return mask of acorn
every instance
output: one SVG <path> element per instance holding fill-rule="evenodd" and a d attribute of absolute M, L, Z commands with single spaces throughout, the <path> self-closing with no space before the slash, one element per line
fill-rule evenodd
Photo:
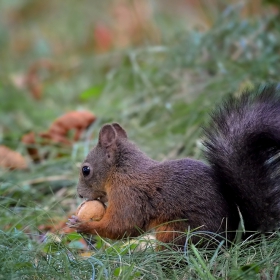
<path fill-rule="evenodd" d="M 97 200 L 92 200 L 88 201 L 85 201 L 77 208 L 76 215 L 81 221 L 89 221 L 89 220 L 93 221 L 97 221 L 101 220 L 104 215 L 106 210 L 105 207 L 105 206 L 101 201 Z"/>

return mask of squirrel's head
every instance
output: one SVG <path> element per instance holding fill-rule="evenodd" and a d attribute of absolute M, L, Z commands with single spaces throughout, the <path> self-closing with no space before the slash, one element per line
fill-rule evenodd
<path fill-rule="evenodd" d="M 118 146 L 121 141 L 125 141 L 127 139 L 127 135 L 124 129 L 117 123 L 107 124 L 102 127 L 99 133 L 98 143 L 90 152 L 81 166 L 80 172 L 80 176 L 78 185 L 77 189 L 79 196 L 88 199 L 95 199 L 100 198 L 101 201 L 105 202 L 107 201 L 106 192 L 106 183 L 108 183 L 112 173 L 115 169 L 117 165 L 117 156 Z"/>

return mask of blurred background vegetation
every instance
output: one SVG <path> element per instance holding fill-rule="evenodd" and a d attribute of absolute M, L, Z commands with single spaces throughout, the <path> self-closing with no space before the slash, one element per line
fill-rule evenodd
<path fill-rule="evenodd" d="M 78 180 L 78 165 L 95 143 L 101 125 L 107 122 L 118 122 L 127 130 L 129 137 L 154 159 L 161 160 L 188 156 L 203 159 L 201 142 L 202 128 L 207 122 L 210 112 L 223 97 L 230 93 L 238 94 L 244 89 L 269 82 L 278 82 L 280 70 L 280 40 L 279 1 L 181 0 L 172 1 L 164 0 L 102 0 L 59 1 L 19 0 L 1 0 L 0 8 L 0 143 L 21 155 L 28 166 L 24 170 L 0 168 L 0 226 L 3 244 L 3 253 L 6 269 L 2 274 L 15 279 L 20 275 L 22 266 L 13 274 L 9 269 L 21 261 L 17 260 L 18 247 L 43 252 L 50 249 L 40 238 L 51 232 L 66 234 L 65 223 L 67 216 L 73 213 L 80 201 L 76 196 L 75 184 Z M 40 133 L 46 132 L 55 120 L 68 112 L 86 110 L 93 113 L 96 119 L 77 141 L 73 141 L 70 146 L 55 142 L 44 143 L 40 137 Z M 38 136 L 33 143 L 25 144 L 21 137 L 31 132 Z M 39 154 L 39 159 L 34 160 L 30 151 L 33 147 Z M 57 276 L 67 280 L 65 271 Z M 27 263 L 23 268 L 34 272 Z M 67 131 L 67 137 L 71 137 L 71 131 Z M 40 274 L 38 279 L 48 278 Z M 7 263 L 7 253 L 11 259 Z"/>

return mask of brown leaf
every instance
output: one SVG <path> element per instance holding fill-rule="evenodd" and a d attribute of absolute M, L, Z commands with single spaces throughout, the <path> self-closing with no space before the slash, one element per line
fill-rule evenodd
<path fill-rule="evenodd" d="M 81 135 L 96 118 L 91 112 L 85 111 L 72 111 L 63 115 L 55 120 L 51 125 L 48 131 L 41 133 L 37 134 L 37 135 L 33 132 L 23 135 L 21 141 L 27 145 L 27 149 L 29 154 L 34 161 L 40 161 L 41 159 L 46 157 L 46 155 L 40 155 L 38 149 L 34 146 L 35 144 L 46 145 L 50 145 L 54 143 L 71 146 L 74 142 L 80 139 Z M 70 130 L 74 132 L 72 139 L 69 134 Z"/>
<path fill-rule="evenodd" d="M 47 133 L 44 137 L 50 137 L 50 139 L 54 141 L 54 142 L 67 143 L 79 140 L 82 133 L 91 123 L 95 121 L 96 117 L 90 112 L 86 111 L 71 111 L 56 119 L 50 127 Z M 67 136 L 70 130 L 75 130 L 75 134 L 72 141 Z"/>
<path fill-rule="evenodd" d="M 27 163 L 23 156 L 17 152 L 12 150 L 9 148 L 3 145 L 0 145 L 0 167 L 2 167 L 10 169 L 23 169 L 27 168 Z"/>
<path fill-rule="evenodd" d="M 33 146 L 36 142 L 36 136 L 34 132 L 30 132 L 22 136 L 21 142 L 25 143 L 27 147 L 27 150 L 29 154 L 33 160 L 35 162 L 40 160 L 40 156 L 38 150 Z"/>

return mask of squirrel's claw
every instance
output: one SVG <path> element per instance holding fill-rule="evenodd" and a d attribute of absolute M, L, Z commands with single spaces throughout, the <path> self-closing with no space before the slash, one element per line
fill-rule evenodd
<path fill-rule="evenodd" d="M 73 215 L 72 214 L 71 218 L 69 218 L 67 223 L 65 224 L 70 228 L 75 228 L 77 233 L 85 233 L 86 231 L 85 226 L 87 226 L 87 223 L 81 221 L 77 216 Z"/>
<path fill-rule="evenodd" d="M 69 218 L 67 223 L 65 224 L 69 227 L 72 228 L 76 228 L 80 222 L 79 218 L 77 216 L 73 215 L 72 214 L 71 218 Z"/>

